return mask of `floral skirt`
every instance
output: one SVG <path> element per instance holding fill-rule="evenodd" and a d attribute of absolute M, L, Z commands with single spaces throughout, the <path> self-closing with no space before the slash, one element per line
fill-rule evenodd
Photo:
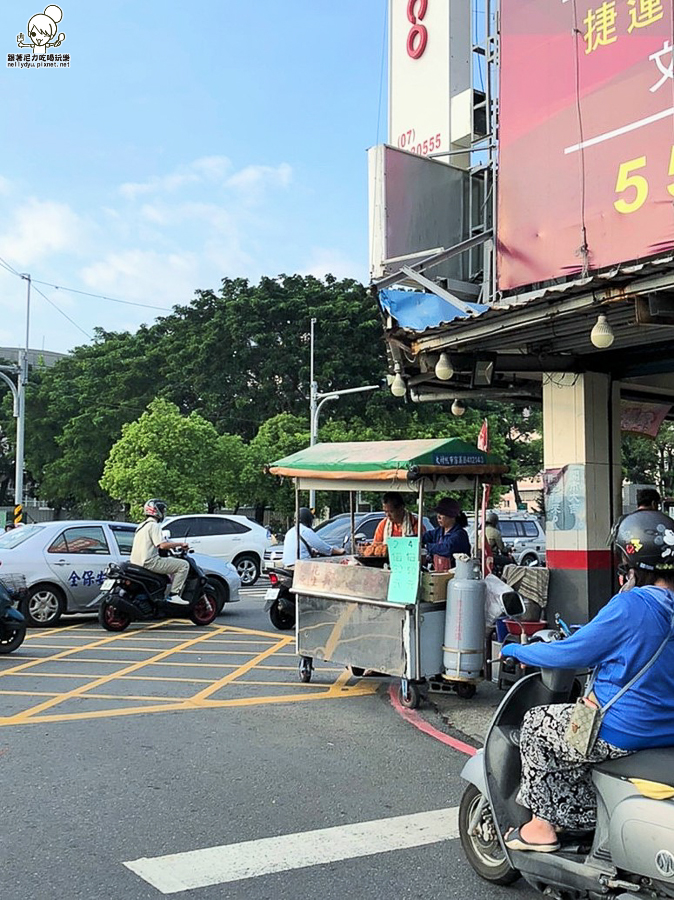
<path fill-rule="evenodd" d="M 592 764 L 629 755 L 630 751 L 625 751 L 598 738 L 589 757 L 585 758 L 565 741 L 565 736 L 573 709 L 573 704 L 558 704 L 532 708 L 525 714 L 520 735 L 520 748 L 522 763 L 522 779 L 517 802 L 531 810 L 532 814 L 562 829 L 592 829 L 596 823 L 596 796 L 591 777 Z"/>

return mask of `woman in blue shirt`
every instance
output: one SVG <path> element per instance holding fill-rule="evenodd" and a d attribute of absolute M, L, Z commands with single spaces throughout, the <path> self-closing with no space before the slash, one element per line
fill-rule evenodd
<path fill-rule="evenodd" d="M 567 669 L 594 668 L 596 677 L 586 704 L 601 708 L 635 677 L 663 647 L 655 662 L 606 710 L 596 742 L 586 758 L 565 741 L 573 708 L 571 703 L 535 707 L 526 713 L 519 736 L 523 775 L 517 800 L 532 812 L 532 820 L 506 834 L 505 845 L 512 849 L 550 852 L 559 849 L 558 830 L 591 829 L 596 822 L 596 799 L 591 778 L 592 765 L 642 749 L 674 746 L 674 520 L 660 512 L 643 510 L 625 517 L 619 525 L 615 542 L 625 569 L 634 578 L 635 588 L 615 595 L 593 620 L 564 641 L 528 645 L 508 644 L 503 648 L 502 657 L 513 657 L 525 665 Z"/>
<path fill-rule="evenodd" d="M 423 534 L 422 543 L 430 555 L 449 558 L 449 567 L 455 567 L 455 554 L 462 553 L 470 555 L 471 551 L 470 542 L 465 527 L 467 523 L 466 517 L 457 501 L 446 496 L 440 500 L 433 511 L 437 514 L 438 527 Z"/>

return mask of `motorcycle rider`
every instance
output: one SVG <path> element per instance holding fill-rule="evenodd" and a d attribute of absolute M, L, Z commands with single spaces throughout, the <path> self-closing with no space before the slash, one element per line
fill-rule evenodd
<path fill-rule="evenodd" d="M 320 538 L 313 530 L 313 514 L 309 508 L 303 507 L 299 509 L 299 559 L 308 559 L 314 556 L 344 555 L 345 551 L 343 548 L 332 547 Z M 297 532 L 294 526 L 286 534 L 284 539 L 283 562 L 284 567 L 293 566 L 297 560 Z"/>
<path fill-rule="evenodd" d="M 658 511 L 641 511 L 626 516 L 618 526 L 615 545 L 636 584 L 632 590 L 616 594 L 591 622 L 563 641 L 526 645 L 510 644 L 503 648 L 502 657 L 512 656 L 525 665 L 567 669 L 594 668 L 594 680 L 585 704 L 600 709 L 638 674 L 638 678 L 606 711 L 595 743 L 585 757 L 565 740 L 574 706 L 566 703 L 531 708 L 524 717 L 519 742 L 523 774 L 517 800 L 532 812 L 531 820 L 505 834 L 505 845 L 511 849 L 550 852 L 559 849 L 558 830 L 592 829 L 596 822 L 596 798 L 592 784 L 591 765 L 643 749 L 674 746 L 674 520 Z M 640 675 L 642 669 L 654 659 L 649 669 Z"/>
<path fill-rule="evenodd" d="M 158 499 L 150 499 L 145 504 L 143 510 L 146 517 L 145 521 L 139 525 L 135 532 L 130 559 L 131 563 L 160 574 L 173 576 L 171 587 L 171 594 L 167 599 L 174 604 L 186 606 L 190 603 L 180 596 L 189 572 L 189 564 L 186 560 L 169 557 L 160 557 L 159 550 L 188 549 L 188 545 L 183 542 L 176 542 L 165 540 L 160 525 L 167 513 L 167 503 Z"/>

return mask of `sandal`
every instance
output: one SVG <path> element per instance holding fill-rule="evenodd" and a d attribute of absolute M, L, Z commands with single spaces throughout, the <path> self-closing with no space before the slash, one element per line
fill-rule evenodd
<path fill-rule="evenodd" d="M 523 851 L 527 852 L 530 851 L 546 853 L 554 852 L 559 850 L 561 846 L 559 840 L 552 843 L 531 843 L 521 836 L 520 830 L 521 826 L 509 830 L 504 837 L 504 842 L 506 847 L 511 850 Z"/>

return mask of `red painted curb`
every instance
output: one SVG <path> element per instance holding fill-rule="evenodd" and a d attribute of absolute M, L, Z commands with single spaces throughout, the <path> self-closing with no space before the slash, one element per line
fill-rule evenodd
<path fill-rule="evenodd" d="M 389 696 L 391 704 L 398 714 L 406 721 L 422 732 L 435 739 L 456 750 L 469 756 L 473 756 L 478 752 L 476 748 L 450 736 L 443 733 L 428 723 L 415 711 L 404 708 L 400 702 L 398 695 L 397 685 L 391 684 L 389 688 Z"/>

